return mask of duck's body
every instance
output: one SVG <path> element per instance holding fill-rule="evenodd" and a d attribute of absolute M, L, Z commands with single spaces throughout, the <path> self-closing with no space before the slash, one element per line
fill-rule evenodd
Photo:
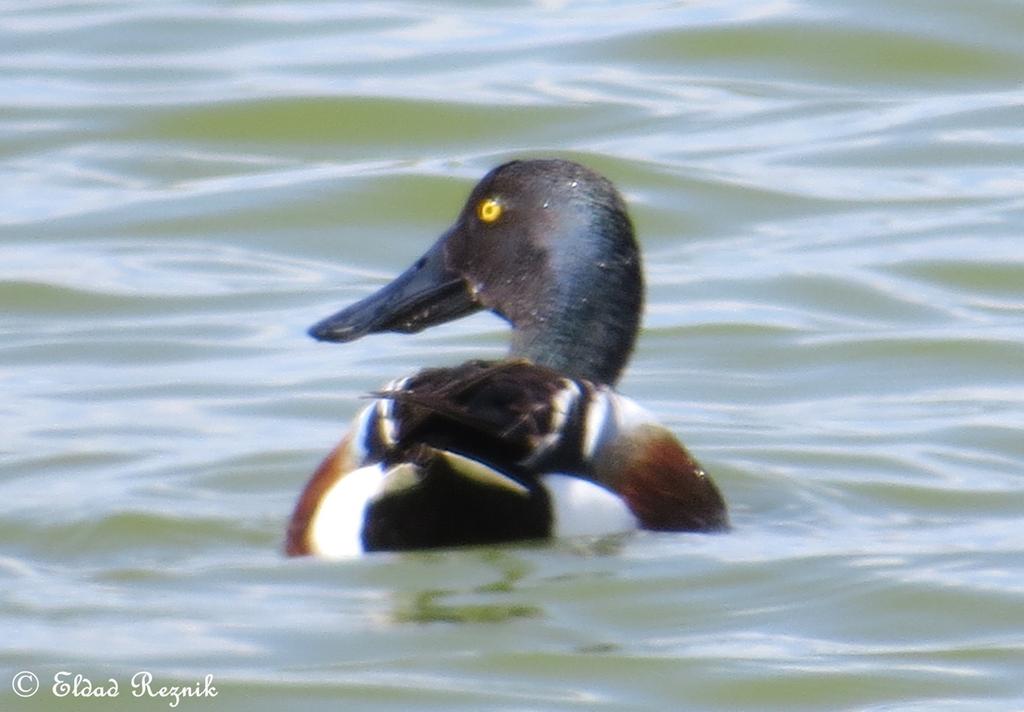
<path fill-rule="evenodd" d="M 712 481 L 672 434 L 632 401 L 611 389 L 634 344 L 643 299 L 639 255 L 623 202 L 609 181 L 574 163 L 551 160 L 508 163 L 494 170 L 475 188 L 455 225 L 413 267 L 379 292 L 314 326 L 310 332 L 320 340 L 348 341 L 378 331 L 412 332 L 487 307 L 512 322 L 514 332 L 509 360 L 426 370 L 388 385 L 356 419 L 354 427 L 308 482 L 292 517 L 286 544 L 288 554 L 350 555 L 364 551 L 414 549 L 542 538 L 553 535 L 600 534 L 637 528 L 684 531 L 709 531 L 727 528 L 725 504 Z"/>

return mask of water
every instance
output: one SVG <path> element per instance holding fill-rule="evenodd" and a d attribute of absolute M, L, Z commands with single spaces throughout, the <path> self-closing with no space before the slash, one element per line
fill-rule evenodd
<path fill-rule="evenodd" d="M 132 696 L 131 676 L 149 670 L 156 686 L 193 686 L 212 674 L 218 697 L 183 698 L 178 709 L 383 709 L 1024 710 L 1024 438 L 1024 83 L 1024 6 L 1016 2 L 733 2 L 714 3 L 156 3 L 0 2 L 0 542 L 3 709 L 167 709 L 170 699 Z M 476 178 L 507 157 L 569 156 L 610 176 L 627 195 L 644 247 L 650 292 L 644 334 L 621 389 L 659 414 L 712 472 L 730 502 L 735 531 L 723 536 L 642 534 L 622 541 L 485 548 L 327 563 L 281 557 L 282 529 L 299 489 L 371 388 L 420 366 L 502 353 L 505 328 L 485 314 L 413 337 L 382 336 L 339 347 L 313 343 L 303 329 L 401 270 L 445 228 Z M 117 698 L 57 697 L 52 686 L 60 670 L 119 685 Z M 36 672 L 43 689 L 18 699 L 7 682 L 20 670 Z"/>

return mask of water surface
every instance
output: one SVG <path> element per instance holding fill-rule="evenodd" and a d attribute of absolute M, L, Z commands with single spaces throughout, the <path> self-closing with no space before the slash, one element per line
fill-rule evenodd
<path fill-rule="evenodd" d="M 113 710 L 166 709 L 167 700 L 132 698 L 128 680 L 143 669 L 164 685 L 190 685 L 212 674 L 219 696 L 181 701 L 180 709 L 409 709 L 1024 710 L 1024 438 L 1024 44 L 1024 10 L 1018 2 L 867 2 L 573 3 L 96 2 L 0 3 L 0 541 L 0 653 L 4 710 L 76 708 L 89 700 L 53 697 L 53 674 L 65 670 L 121 684 L 119 697 L 91 705 Z M 645 253 L 649 295 L 644 332 L 621 389 L 658 413 L 713 473 L 730 503 L 735 531 L 723 536 L 643 534 L 620 541 L 484 548 L 329 563 L 283 559 L 282 531 L 297 492 L 370 389 L 417 367 L 503 353 L 505 327 L 486 314 L 415 336 L 382 336 L 339 347 L 313 343 L 304 328 L 403 269 L 449 224 L 474 181 L 503 159 L 545 155 L 575 158 L 613 178 L 627 196 Z M 15 697 L 7 681 L 22 669 L 38 673 L 44 689 L 28 700 Z"/>

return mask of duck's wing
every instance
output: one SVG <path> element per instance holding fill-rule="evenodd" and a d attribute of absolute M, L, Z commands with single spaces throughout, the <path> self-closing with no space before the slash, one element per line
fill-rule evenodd
<path fill-rule="evenodd" d="M 552 473 L 572 475 L 601 484 L 624 499 L 644 529 L 677 531 L 712 531 L 728 528 L 725 502 L 709 475 L 672 433 L 637 403 L 607 387 L 565 377 L 552 370 L 521 361 L 471 362 L 456 368 L 426 370 L 376 395 L 393 404 L 380 406 L 380 413 L 391 422 L 378 426 L 381 431 L 394 434 L 394 452 L 423 443 L 435 448 L 456 451 L 518 479 Z"/>
<path fill-rule="evenodd" d="M 581 392 L 579 383 L 561 376 L 557 372 L 521 361 L 472 361 L 457 367 L 425 370 L 375 394 L 386 403 L 378 409 L 385 421 L 379 428 L 392 437 L 377 454 L 386 459 L 405 456 L 407 450 L 425 444 L 437 449 L 450 450 L 478 459 L 511 475 L 527 477 L 538 472 L 537 467 L 543 456 L 553 454 L 560 444 L 574 437 L 572 413 L 577 406 Z"/>
<path fill-rule="evenodd" d="M 605 387 L 567 378 L 554 371 L 522 361 L 471 362 L 453 368 L 429 369 L 387 385 L 357 417 L 348 435 L 322 463 L 300 497 L 290 524 L 286 548 L 291 555 L 355 553 L 368 548 L 417 548 L 564 535 L 608 533 L 636 527 L 659 530 L 709 531 L 727 527 L 724 501 L 712 481 L 674 436 L 634 402 Z"/>

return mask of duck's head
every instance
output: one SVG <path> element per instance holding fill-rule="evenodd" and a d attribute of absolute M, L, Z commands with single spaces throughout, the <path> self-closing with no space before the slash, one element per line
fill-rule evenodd
<path fill-rule="evenodd" d="M 532 160 L 508 162 L 492 170 L 475 186 L 453 226 L 409 269 L 377 292 L 312 326 L 309 333 L 318 340 L 348 342 L 368 334 L 389 331 L 411 333 L 487 308 L 510 322 L 514 330 L 510 356 L 524 358 L 574 377 L 611 384 L 616 381 L 629 356 L 637 334 L 643 298 L 643 283 L 639 253 L 624 202 L 610 181 L 577 163 L 561 160 Z"/>

